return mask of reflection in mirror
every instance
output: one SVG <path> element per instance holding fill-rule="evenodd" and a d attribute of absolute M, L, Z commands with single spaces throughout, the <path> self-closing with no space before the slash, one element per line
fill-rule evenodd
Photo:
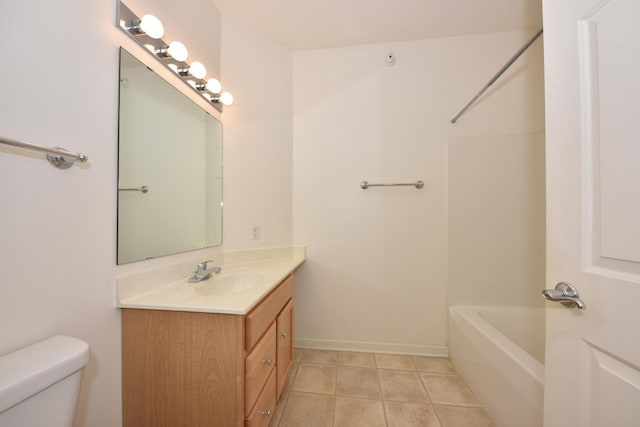
<path fill-rule="evenodd" d="M 121 47 L 120 55 L 119 165 L 118 174 L 118 264 L 125 263 L 222 244 L 222 124 L 191 100 Z"/>

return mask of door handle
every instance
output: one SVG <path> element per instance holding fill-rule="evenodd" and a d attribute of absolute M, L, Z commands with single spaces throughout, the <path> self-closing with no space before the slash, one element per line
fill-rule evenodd
<path fill-rule="evenodd" d="M 541 292 L 544 298 L 551 301 L 560 302 L 564 305 L 570 307 L 576 306 L 579 310 L 584 310 L 587 306 L 580 300 L 579 295 L 575 287 L 568 283 L 564 282 L 559 282 L 555 287 L 555 289 L 547 289 Z"/>

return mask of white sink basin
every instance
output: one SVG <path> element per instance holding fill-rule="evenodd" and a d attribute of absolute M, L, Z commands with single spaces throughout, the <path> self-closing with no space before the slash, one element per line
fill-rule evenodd
<path fill-rule="evenodd" d="M 227 273 L 223 272 L 208 279 L 197 286 L 196 292 L 205 295 L 215 295 L 241 293 L 249 290 L 263 283 L 265 279 L 265 273 L 260 271 L 249 271 L 229 272 Z"/>

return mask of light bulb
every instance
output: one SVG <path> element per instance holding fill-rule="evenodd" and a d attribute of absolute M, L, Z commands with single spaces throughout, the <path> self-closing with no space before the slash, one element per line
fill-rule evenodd
<path fill-rule="evenodd" d="M 195 61 L 190 65 L 189 69 L 189 73 L 198 79 L 202 79 L 204 78 L 206 74 L 206 70 L 205 66 L 201 63 L 197 61 Z"/>
<path fill-rule="evenodd" d="M 188 56 L 188 51 L 184 44 L 178 41 L 172 41 L 169 45 L 167 49 L 168 54 L 172 57 L 178 61 L 185 61 Z"/>
<path fill-rule="evenodd" d="M 229 106 L 233 104 L 233 97 L 231 93 L 227 92 L 224 92 L 220 95 L 219 100 L 223 105 Z"/>
<path fill-rule="evenodd" d="M 139 26 L 142 31 L 147 34 L 150 38 L 158 39 L 162 37 L 164 33 L 164 29 L 162 24 L 159 19 L 152 15 L 144 15 L 141 19 Z"/>
<path fill-rule="evenodd" d="M 222 87 L 220 82 L 216 79 L 212 78 L 207 81 L 206 85 L 206 89 L 215 94 L 220 93 Z"/>
<path fill-rule="evenodd" d="M 150 44 L 145 44 L 144 47 L 148 50 L 152 52 L 155 52 L 156 50 L 155 46 L 154 46 Z"/>

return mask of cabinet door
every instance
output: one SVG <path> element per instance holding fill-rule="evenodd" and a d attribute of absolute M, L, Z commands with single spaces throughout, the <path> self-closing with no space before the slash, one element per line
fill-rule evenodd
<path fill-rule="evenodd" d="M 283 390 L 293 363 L 293 298 L 286 305 L 277 317 L 277 357 L 276 361 L 277 381 L 277 398 L 279 398 Z"/>

